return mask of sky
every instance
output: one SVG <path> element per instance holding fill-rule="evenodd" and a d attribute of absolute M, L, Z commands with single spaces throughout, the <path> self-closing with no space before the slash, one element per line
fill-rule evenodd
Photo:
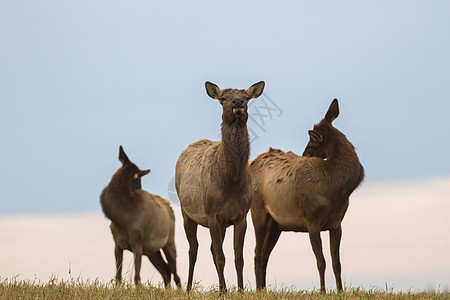
<path fill-rule="evenodd" d="M 19 1 L 5 0 L 0 2 L 0 132 L 1 139 L 0 186 L 0 220 L 40 218 L 100 213 L 99 195 L 119 166 L 118 149 L 122 144 L 130 159 L 142 169 L 153 170 L 142 180 L 143 188 L 176 202 L 172 186 L 176 161 L 180 152 L 193 142 L 202 138 L 220 140 L 221 106 L 205 94 L 204 81 L 211 81 L 223 88 L 246 88 L 262 79 L 267 83 L 262 97 L 251 101 L 249 125 L 252 158 L 272 147 L 301 154 L 308 140 L 307 131 L 323 117 L 333 98 L 339 98 L 340 116 L 333 122 L 355 146 L 367 174 L 360 193 L 378 186 L 399 185 L 399 193 L 407 195 L 410 186 L 434 180 L 448 184 L 450 173 L 450 146 L 448 118 L 450 111 L 450 4 L 446 1 L 320 1 L 231 1 L 224 3 L 209 1 L 39 1 Z M 447 224 L 436 229 L 445 239 L 450 232 Z M 433 218 L 430 212 L 419 219 L 426 223 Z M 447 193 L 439 196 L 449 200 Z M 424 205 L 431 199 L 423 197 Z"/>

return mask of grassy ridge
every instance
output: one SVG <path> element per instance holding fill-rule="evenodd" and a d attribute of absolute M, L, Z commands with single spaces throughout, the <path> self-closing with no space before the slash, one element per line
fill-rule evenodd
<path fill-rule="evenodd" d="M 85 281 L 81 280 L 59 281 L 55 279 L 50 279 L 49 283 L 44 283 L 33 281 L 10 279 L 0 279 L 0 299 L 215 299 L 219 298 L 226 299 L 450 299 L 450 295 L 448 292 L 442 293 L 429 293 L 423 292 L 419 293 L 405 292 L 395 293 L 391 291 L 384 291 L 375 289 L 367 290 L 356 288 L 347 289 L 342 293 L 338 294 L 334 292 L 323 295 L 316 291 L 312 292 L 292 289 L 287 289 L 260 291 L 255 291 L 249 290 L 241 293 L 235 290 L 231 290 L 225 295 L 221 296 L 217 289 L 205 290 L 197 286 L 189 295 L 183 290 L 170 288 L 166 289 L 160 286 L 152 286 L 148 284 L 143 284 L 137 287 L 130 284 L 126 284 L 121 286 L 116 286 L 112 283 L 102 283 L 98 281 Z"/>

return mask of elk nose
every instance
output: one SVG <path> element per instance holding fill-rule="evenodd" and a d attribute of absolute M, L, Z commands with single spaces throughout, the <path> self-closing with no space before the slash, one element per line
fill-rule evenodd
<path fill-rule="evenodd" d="M 239 108 L 243 106 L 243 99 L 233 99 L 232 102 L 234 107 L 235 107 Z"/>

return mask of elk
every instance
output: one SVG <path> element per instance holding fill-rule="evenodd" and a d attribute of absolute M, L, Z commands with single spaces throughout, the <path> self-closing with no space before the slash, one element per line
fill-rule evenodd
<path fill-rule="evenodd" d="M 104 215 L 111 220 L 110 228 L 115 242 L 116 282 L 120 283 L 122 279 L 122 269 L 123 251 L 128 250 L 134 253 L 135 276 L 134 281 L 137 286 L 140 282 L 140 274 L 142 255 L 146 255 L 162 276 L 166 287 L 170 284 L 172 273 L 176 284 L 180 287 L 180 279 L 176 271 L 176 249 L 174 241 L 174 235 L 175 217 L 169 201 L 142 189 L 141 184 L 141 177 L 148 174 L 151 170 L 141 170 L 129 160 L 121 145 L 119 151 L 119 159 L 122 165 L 112 177 L 110 182 L 100 195 L 100 202 Z M 161 254 L 161 248 L 165 255 L 167 264 Z"/>
<path fill-rule="evenodd" d="M 270 148 L 267 152 L 258 155 L 250 164 L 249 170 L 252 178 L 253 189 L 251 213 L 254 226 L 256 239 L 255 256 L 255 269 L 257 289 L 266 288 L 266 273 L 269 256 L 275 245 L 282 231 L 308 232 L 313 251 L 315 255 L 320 278 L 320 292 L 325 293 L 324 275 L 325 271 L 325 262 L 322 250 L 321 231 L 329 231 L 332 262 L 338 292 L 342 290 L 340 257 L 339 250 L 342 231 L 341 223 L 349 204 L 349 197 L 362 181 L 364 177 L 364 170 L 359 160 L 354 147 L 342 133 L 331 124 L 339 115 L 338 100 L 334 98 L 324 118 L 313 129 L 308 131 L 310 138 L 302 157 L 292 153 Z"/>
<path fill-rule="evenodd" d="M 222 247 L 226 228 L 234 224 L 234 242 L 235 264 L 239 289 L 243 290 L 243 245 L 247 225 L 246 217 L 251 205 L 251 181 L 248 171 L 248 162 L 250 150 L 250 145 L 247 127 L 248 114 L 247 109 L 249 100 L 258 97 L 262 94 L 265 84 L 262 80 L 246 90 L 234 89 L 221 90 L 218 86 L 210 82 L 205 83 L 206 92 L 210 97 L 219 101 L 223 108 L 221 129 L 222 141 L 214 142 L 203 139 L 189 145 L 180 155 L 176 165 L 175 185 L 180 202 L 184 223 L 184 227 L 189 245 L 189 269 L 187 291 L 191 291 L 195 262 L 196 264 L 198 246 L 197 235 L 198 224 L 209 228 L 211 239 L 211 250 L 219 280 L 219 288 L 221 292 L 226 292 L 224 273 L 225 258 Z"/>

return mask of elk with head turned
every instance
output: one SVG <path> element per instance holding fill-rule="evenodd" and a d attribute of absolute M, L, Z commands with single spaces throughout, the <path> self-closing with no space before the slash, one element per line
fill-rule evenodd
<path fill-rule="evenodd" d="M 103 191 L 100 198 L 102 209 L 106 217 L 112 221 L 110 227 L 115 243 L 116 275 L 116 283 L 122 282 L 122 269 L 123 251 L 128 250 L 134 253 L 135 276 L 134 280 L 136 285 L 140 283 L 140 273 L 142 256 L 146 255 L 162 276 L 166 287 L 170 284 L 172 273 L 176 284 L 180 287 L 180 280 L 176 270 L 176 250 L 174 240 L 175 217 L 169 201 L 158 196 L 149 193 L 141 188 L 141 177 L 148 174 L 151 170 L 141 170 L 129 160 L 121 145 L 119 151 L 119 159 L 122 165 L 113 176 L 109 184 Z M 167 262 L 162 257 L 161 250 L 164 252 Z"/>
<path fill-rule="evenodd" d="M 253 190 L 251 213 L 254 226 L 256 239 L 255 258 L 255 271 L 257 288 L 262 290 L 266 285 L 266 273 L 269 256 L 275 245 L 282 231 L 308 232 L 313 251 L 315 255 L 320 278 L 320 284 L 321 292 L 325 292 L 325 261 L 322 250 L 321 231 L 329 231 L 332 263 L 338 291 L 342 290 L 340 257 L 339 250 L 342 230 L 341 223 L 349 204 L 349 197 L 362 181 L 364 177 L 364 171 L 353 146 L 344 135 L 331 124 L 339 115 L 338 101 L 334 98 L 324 118 L 308 132 L 310 139 L 302 157 L 290 152 L 273 149 L 259 155 L 250 164 L 249 170 L 252 178 Z"/>

